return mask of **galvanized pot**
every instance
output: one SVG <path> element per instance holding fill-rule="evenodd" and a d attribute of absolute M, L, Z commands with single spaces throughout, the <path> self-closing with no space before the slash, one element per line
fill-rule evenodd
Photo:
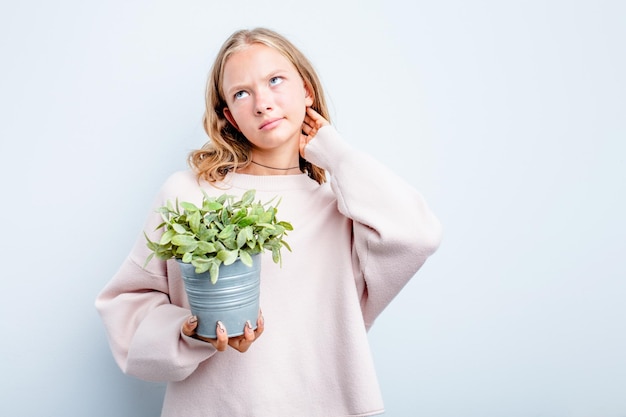
<path fill-rule="evenodd" d="M 180 268 L 192 314 L 198 316 L 198 325 L 195 331 L 198 335 L 209 338 L 216 338 L 216 329 L 217 321 L 221 321 L 226 328 L 229 337 L 242 335 L 248 319 L 255 330 L 259 310 L 260 280 L 260 271 L 261 263 L 260 254 L 252 256 L 254 266 L 248 267 L 239 260 L 230 265 L 221 265 L 217 282 L 212 285 L 209 272 L 197 274 L 193 265 L 179 261 Z"/>

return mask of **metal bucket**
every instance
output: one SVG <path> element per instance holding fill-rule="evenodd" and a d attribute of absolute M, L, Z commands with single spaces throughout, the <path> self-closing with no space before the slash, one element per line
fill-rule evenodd
<path fill-rule="evenodd" d="M 239 260 L 230 265 L 221 265 L 217 282 L 212 285 L 209 272 L 196 274 L 194 265 L 178 261 L 180 268 L 192 314 L 198 316 L 198 325 L 195 331 L 198 335 L 209 338 L 216 338 L 216 329 L 217 321 L 221 321 L 226 328 L 229 337 L 242 335 L 248 319 L 255 330 L 259 310 L 261 254 L 252 255 L 253 267 L 248 267 Z"/>

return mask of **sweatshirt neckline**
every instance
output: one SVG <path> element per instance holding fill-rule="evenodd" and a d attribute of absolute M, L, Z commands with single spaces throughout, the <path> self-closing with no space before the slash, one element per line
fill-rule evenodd
<path fill-rule="evenodd" d="M 228 187 L 243 189 L 254 189 L 260 191 L 282 191 L 302 189 L 303 190 L 309 190 L 317 188 L 319 185 L 316 181 L 310 178 L 307 174 L 285 175 L 255 175 L 236 173 L 231 172 L 227 174 L 222 183 Z"/>

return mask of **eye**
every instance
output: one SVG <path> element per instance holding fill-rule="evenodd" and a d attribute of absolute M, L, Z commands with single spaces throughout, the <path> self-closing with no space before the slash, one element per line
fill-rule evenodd
<path fill-rule="evenodd" d="M 283 78 L 279 76 L 276 76 L 271 78 L 270 77 L 269 83 L 272 87 L 273 86 L 277 85 L 283 82 Z"/>
<path fill-rule="evenodd" d="M 234 94 L 234 97 L 236 100 L 241 99 L 247 96 L 249 94 L 245 91 L 239 91 Z"/>

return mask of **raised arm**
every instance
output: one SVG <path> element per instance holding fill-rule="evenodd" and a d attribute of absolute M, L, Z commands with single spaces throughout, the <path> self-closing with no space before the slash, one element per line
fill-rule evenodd
<path fill-rule="evenodd" d="M 373 158 L 349 146 L 332 126 L 317 119 L 319 115 L 309 109 L 305 123 L 305 134 L 313 130 L 313 138 L 304 140 L 303 149 L 307 160 L 329 171 L 331 186 L 337 198 L 339 211 L 353 221 L 353 254 L 359 266 L 362 281 L 357 280 L 365 323 L 369 329 L 374 320 L 422 266 L 426 260 L 439 246 L 442 234 L 441 224 L 428 207 L 422 195 L 404 180 Z"/>

